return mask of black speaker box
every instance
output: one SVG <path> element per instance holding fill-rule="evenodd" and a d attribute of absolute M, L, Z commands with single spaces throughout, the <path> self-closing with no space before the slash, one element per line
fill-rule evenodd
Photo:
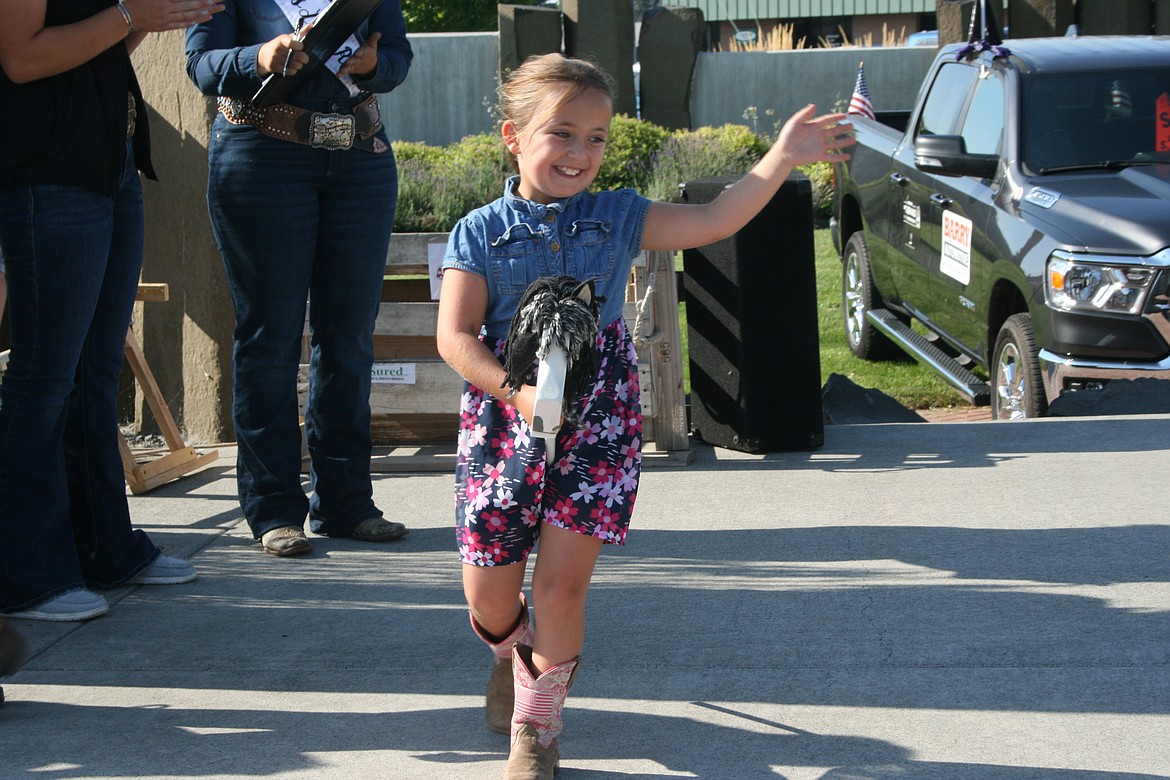
<path fill-rule="evenodd" d="M 690 426 L 693 434 L 708 444 L 747 452 L 804 451 L 819 448 L 824 442 L 820 373 L 811 182 L 804 175 L 792 174 L 769 203 L 743 229 L 725 240 L 684 252 L 684 279 L 690 367 Z M 686 182 L 681 190 L 684 202 L 708 203 L 740 177 L 717 177 Z"/>

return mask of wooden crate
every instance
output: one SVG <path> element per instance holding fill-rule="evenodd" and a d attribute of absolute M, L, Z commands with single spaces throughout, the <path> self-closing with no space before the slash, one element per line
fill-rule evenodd
<path fill-rule="evenodd" d="M 381 305 L 374 330 L 375 381 L 371 389 L 371 428 L 376 451 L 371 467 L 378 471 L 404 471 L 449 470 L 453 468 L 462 380 L 438 355 L 435 337 L 438 303 L 431 300 L 428 255 L 431 246 L 445 247 L 447 233 L 395 234 L 388 253 Z M 649 459 L 670 464 L 685 464 L 694 458 L 689 446 L 683 390 L 677 292 L 673 253 L 645 253 L 638 258 L 628 284 L 625 313 L 639 352 L 646 444 L 643 454 Z M 299 386 L 302 410 L 307 389 L 308 365 L 302 365 Z M 377 381 L 381 377 L 395 381 Z"/>
<path fill-rule="evenodd" d="M 678 292 L 674 252 L 643 252 L 634 265 L 628 284 L 624 314 L 634 340 L 639 359 L 639 373 L 644 422 L 644 459 L 683 466 L 693 460 L 694 454 L 690 446 L 683 381 L 683 354 L 680 329 Z"/>

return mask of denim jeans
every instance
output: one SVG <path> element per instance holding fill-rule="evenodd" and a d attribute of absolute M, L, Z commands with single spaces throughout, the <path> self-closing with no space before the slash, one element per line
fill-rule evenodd
<path fill-rule="evenodd" d="M 302 526 L 307 513 L 312 531 L 332 536 L 348 536 L 361 521 L 382 515 L 373 502 L 370 469 L 371 445 L 369 400 L 374 328 L 397 197 L 397 170 L 392 153 L 317 149 L 264 136 L 249 126 L 231 125 L 220 114 L 214 121 L 209 153 L 208 206 L 235 311 L 232 413 L 238 447 L 238 491 L 242 510 L 256 539 L 279 526 Z M 301 484 L 301 437 L 298 418 L 297 378 L 307 304 L 311 338 L 305 431 L 310 457 L 310 500 Z"/>
<path fill-rule="evenodd" d="M 0 610 L 23 609 L 79 587 L 108 588 L 121 584 L 150 564 L 160 553 L 144 533 L 132 529 L 118 444 L 117 393 L 125 343 L 141 267 L 144 234 L 141 183 L 129 152 L 120 190 L 113 198 L 76 186 L 50 185 L 0 188 L 0 244 L 6 257 L 12 349 L 0 396 Z"/>

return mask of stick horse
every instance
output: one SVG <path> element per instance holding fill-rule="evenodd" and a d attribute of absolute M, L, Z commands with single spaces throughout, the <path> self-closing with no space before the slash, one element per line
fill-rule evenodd
<path fill-rule="evenodd" d="M 532 282 L 526 290 L 512 319 L 504 350 L 505 382 L 500 386 L 510 388 L 507 395 L 511 396 L 524 384 L 535 384 L 536 401 L 530 426 L 534 434 L 545 442 L 546 463 L 551 464 L 555 453 L 556 437 L 564 420 L 577 422 L 578 402 L 589 390 L 597 372 L 596 343 L 600 305 L 605 299 L 595 293 L 594 280 L 581 281 L 571 276 L 544 276 Z"/>

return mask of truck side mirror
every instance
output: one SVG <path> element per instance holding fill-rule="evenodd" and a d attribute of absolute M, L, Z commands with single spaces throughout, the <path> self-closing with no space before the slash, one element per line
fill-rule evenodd
<path fill-rule="evenodd" d="M 947 176 L 985 178 L 993 178 L 998 168 L 999 159 L 997 155 L 967 153 L 964 138 L 958 135 L 925 134 L 918 137 L 914 143 L 914 160 L 916 168 L 924 172 Z"/>

